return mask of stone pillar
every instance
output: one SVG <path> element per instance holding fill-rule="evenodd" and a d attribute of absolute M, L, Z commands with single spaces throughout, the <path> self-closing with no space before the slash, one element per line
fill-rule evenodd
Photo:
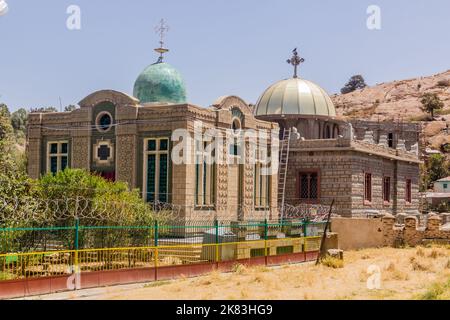
<path fill-rule="evenodd" d="M 364 135 L 363 141 L 367 143 L 372 143 L 373 145 L 374 141 L 373 131 L 371 131 L 367 130 Z"/>
<path fill-rule="evenodd" d="M 380 136 L 378 145 L 385 147 L 388 147 L 388 144 L 387 135 L 383 134 L 381 135 Z"/>
<path fill-rule="evenodd" d="M 428 239 L 437 239 L 441 238 L 440 231 L 441 222 L 441 218 L 440 216 L 435 214 L 431 214 L 428 218 L 427 222 L 427 226 L 425 232 L 425 237 Z"/>
<path fill-rule="evenodd" d="M 28 140 L 27 153 L 27 171 L 29 176 L 33 179 L 37 179 L 40 177 L 41 173 L 41 148 L 41 141 L 43 141 L 39 138 L 35 139 L 36 138 L 29 138 Z"/>
<path fill-rule="evenodd" d="M 406 149 L 405 140 L 401 139 L 399 139 L 397 145 L 396 149 L 398 150 L 405 151 L 406 151 Z"/>
<path fill-rule="evenodd" d="M 122 135 L 117 135 L 116 138 L 117 159 L 116 160 L 116 180 L 120 181 L 127 182 L 130 188 L 136 188 L 136 161 L 137 163 L 136 154 L 136 150 L 138 143 L 136 134 L 124 134 Z"/>
<path fill-rule="evenodd" d="M 420 243 L 422 239 L 421 233 L 417 229 L 417 218 L 414 216 L 409 216 L 405 218 L 404 240 L 406 245 L 414 246 Z"/>
<path fill-rule="evenodd" d="M 41 165 L 42 161 L 41 156 L 42 158 L 42 131 L 41 127 L 42 119 L 42 114 L 32 113 L 28 116 L 27 135 L 27 171 L 29 176 L 34 179 L 38 179 L 40 177 L 42 170 Z"/>
<path fill-rule="evenodd" d="M 80 136 L 77 135 L 72 137 L 71 163 L 71 167 L 77 169 L 83 169 L 90 170 L 90 162 L 91 146 L 90 148 L 91 143 L 91 139 L 90 135 Z"/>
<path fill-rule="evenodd" d="M 386 246 L 393 246 L 395 241 L 395 232 L 394 230 L 395 218 L 392 214 L 388 214 L 384 216 L 383 216 L 382 220 L 383 238 L 383 245 Z"/>

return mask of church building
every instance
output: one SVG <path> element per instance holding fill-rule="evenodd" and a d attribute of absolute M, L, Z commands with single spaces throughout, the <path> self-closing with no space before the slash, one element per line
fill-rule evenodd
<path fill-rule="evenodd" d="M 188 103 L 185 84 L 179 72 L 163 60 L 163 54 L 169 51 L 162 46 L 155 50 L 161 54 L 157 62 L 147 67 L 136 79 L 133 95 L 111 90 L 102 90 L 90 94 L 79 102 L 79 108 L 71 112 L 47 113 L 31 113 L 28 120 L 28 174 L 35 179 L 47 173 L 55 173 L 66 168 L 83 168 L 109 179 L 127 182 L 130 187 L 139 189 L 146 201 L 153 203 L 169 203 L 178 207 L 184 219 L 202 219 L 243 220 L 262 217 L 273 219 L 278 217 L 280 210 L 301 204 L 329 204 L 335 199 L 334 213 L 346 216 L 406 212 L 415 213 L 418 209 L 419 160 L 417 154 L 417 144 L 409 143 L 409 151 L 401 137 L 397 138 L 395 146 L 389 143 L 389 137 L 382 133 L 375 137 L 372 123 L 359 125 L 358 131 L 364 134 L 359 140 L 351 123 L 337 117 L 333 102 L 325 91 L 316 84 L 298 77 L 297 68 L 302 61 L 295 50 L 290 62 L 295 68 L 294 77 L 277 82 L 264 91 L 254 107 L 237 96 L 223 96 L 206 108 Z M 176 130 L 184 129 L 194 137 L 197 122 L 201 122 L 203 127 L 201 134 L 212 128 L 221 132 L 239 133 L 248 130 L 274 132 L 288 147 L 287 156 L 281 153 L 279 171 L 263 175 L 260 162 L 239 159 L 242 150 L 251 155 L 250 145 L 245 139 L 237 138 L 220 146 L 223 154 L 234 160 L 226 163 L 208 163 L 203 159 L 193 163 L 178 163 L 172 159 L 172 152 L 179 142 L 174 142 L 171 138 Z M 195 158 L 206 154 L 207 143 L 201 142 L 187 152 Z M 265 142 L 268 146 L 279 143 L 269 136 Z"/>

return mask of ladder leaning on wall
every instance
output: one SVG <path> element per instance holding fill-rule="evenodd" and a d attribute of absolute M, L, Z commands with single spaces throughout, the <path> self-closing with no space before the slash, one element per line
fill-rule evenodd
<path fill-rule="evenodd" d="M 280 211 L 280 220 L 283 221 L 284 216 L 285 198 L 285 194 L 287 173 L 287 169 L 288 165 L 291 135 L 292 130 L 291 128 L 287 129 L 285 128 L 283 131 L 283 135 L 280 141 L 280 152 L 278 174 L 278 201 L 280 201 L 279 205 Z"/>

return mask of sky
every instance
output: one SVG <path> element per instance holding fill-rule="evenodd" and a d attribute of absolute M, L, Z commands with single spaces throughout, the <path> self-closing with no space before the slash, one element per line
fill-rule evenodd
<path fill-rule="evenodd" d="M 255 103 L 264 90 L 272 83 L 292 76 L 293 70 L 286 62 L 295 46 L 306 61 L 300 68 L 300 77 L 319 83 L 329 94 L 337 93 L 353 74 L 362 74 L 369 85 L 390 81 L 430 75 L 450 69 L 450 1 L 446 0 L 390 0 L 343 0 L 339 1 L 269 0 L 131 0 L 127 1 L 95 0 L 0 0 L 8 5 L 8 12 L 0 16 L 0 102 L 6 103 L 11 109 L 53 106 L 76 104 L 90 93 L 102 89 L 112 89 L 132 94 L 134 82 L 141 71 L 158 58 L 153 49 L 157 47 L 159 39 L 154 28 L 163 17 L 171 28 L 166 38 L 166 45 L 171 50 L 164 59 L 180 71 L 186 81 L 189 103 L 207 107 L 222 95 L 238 95 L 249 103 Z M 66 9 L 75 4 L 81 9 L 81 30 L 69 30 L 66 23 L 70 15 Z M 367 9 L 371 4 L 380 8 L 380 29 L 372 30 L 367 27 L 368 14 Z"/>

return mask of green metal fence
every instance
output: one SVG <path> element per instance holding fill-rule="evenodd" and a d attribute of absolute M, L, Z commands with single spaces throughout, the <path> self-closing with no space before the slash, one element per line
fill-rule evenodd
<path fill-rule="evenodd" d="M 229 241 L 237 242 L 263 239 L 268 239 L 316 236 L 322 234 L 325 222 L 311 222 L 300 220 L 295 220 L 279 222 L 257 221 L 188 221 L 167 225 L 156 222 L 152 225 L 146 226 L 84 226 L 77 220 L 69 226 L 47 226 L 20 228 L 0 228 L 0 254 L 17 253 L 44 251 L 79 250 L 84 249 L 105 248 L 142 247 L 164 245 L 196 244 Z"/>

